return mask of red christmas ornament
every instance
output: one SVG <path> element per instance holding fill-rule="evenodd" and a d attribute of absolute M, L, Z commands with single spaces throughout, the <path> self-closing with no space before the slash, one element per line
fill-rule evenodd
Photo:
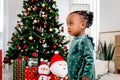
<path fill-rule="evenodd" d="M 18 39 L 17 38 L 15 35 L 13 38 L 14 41 Z"/>
<path fill-rule="evenodd" d="M 50 9 L 46 7 L 46 11 L 48 11 Z"/>
<path fill-rule="evenodd" d="M 40 24 L 40 20 L 38 20 L 37 23 Z"/>
<path fill-rule="evenodd" d="M 47 22 L 45 20 L 44 25 L 45 30 L 46 28 Z"/>
<path fill-rule="evenodd" d="M 52 23 L 52 27 L 56 26 L 54 25 L 56 24 Z"/>
<path fill-rule="evenodd" d="M 67 48 L 67 46 L 64 46 L 65 51 Z"/>
<path fill-rule="evenodd" d="M 54 0 L 51 1 L 54 2 Z"/>
<path fill-rule="evenodd" d="M 28 50 L 29 49 L 24 50 L 27 52 Z"/>
<path fill-rule="evenodd" d="M 26 48 L 27 47 L 25 43 L 23 47 L 24 48 Z"/>
<path fill-rule="evenodd" d="M 33 52 L 32 55 L 33 57 L 37 57 L 38 55 L 38 53 L 37 52 Z"/>
<path fill-rule="evenodd" d="M 24 60 L 28 60 L 28 56 L 24 56 Z"/>
<path fill-rule="evenodd" d="M 16 47 L 17 48 L 18 48 L 19 50 L 20 46 L 18 43 Z"/>
<path fill-rule="evenodd" d="M 54 44 L 53 47 L 55 49 L 58 47 Z"/>
<path fill-rule="evenodd" d="M 29 15 L 29 12 L 24 12 L 24 14 L 25 16 Z"/>
<path fill-rule="evenodd" d="M 64 31 L 64 27 L 63 28 L 62 26 L 61 31 Z"/>
<path fill-rule="evenodd" d="M 33 10 L 37 11 L 39 9 L 35 6 L 34 6 Z"/>
<path fill-rule="evenodd" d="M 47 22 L 45 20 L 44 25 L 47 25 Z"/>
<path fill-rule="evenodd" d="M 18 25 L 15 27 L 19 28 L 20 26 L 20 24 L 16 24 Z"/>
<path fill-rule="evenodd" d="M 59 34 L 58 37 L 59 38 L 63 37 Z"/>
<path fill-rule="evenodd" d="M 34 0 L 31 0 L 31 2 L 34 2 Z"/>
<path fill-rule="evenodd" d="M 59 16 L 58 17 L 57 15 L 56 20 L 59 20 Z"/>
<path fill-rule="evenodd" d="M 43 30 L 40 28 L 38 28 L 37 31 L 40 32 Z"/>
<path fill-rule="evenodd" d="M 4 57 L 4 63 L 9 63 L 10 59 L 8 57 Z"/>

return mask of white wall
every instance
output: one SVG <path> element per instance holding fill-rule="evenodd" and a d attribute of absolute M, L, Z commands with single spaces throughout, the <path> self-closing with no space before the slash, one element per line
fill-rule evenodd
<path fill-rule="evenodd" d="M 100 0 L 100 32 L 117 31 L 120 31 L 120 0 Z"/>
<path fill-rule="evenodd" d="M 68 39 L 69 37 L 69 33 L 68 35 L 67 28 L 66 19 L 68 15 L 70 12 L 70 0 L 56 0 L 58 9 L 59 9 L 59 21 L 65 24 L 63 24 L 64 28 L 64 33 Z"/>

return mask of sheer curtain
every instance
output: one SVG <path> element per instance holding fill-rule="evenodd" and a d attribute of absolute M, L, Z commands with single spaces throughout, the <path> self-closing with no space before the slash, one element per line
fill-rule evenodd
<path fill-rule="evenodd" d="M 0 49 L 2 49 L 2 42 L 3 36 L 2 38 L 3 32 L 3 0 L 0 0 Z"/>

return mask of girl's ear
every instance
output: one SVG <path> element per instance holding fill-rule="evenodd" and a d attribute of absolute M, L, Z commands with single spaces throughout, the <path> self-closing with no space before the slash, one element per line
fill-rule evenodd
<path fill-rule="evenodd" d="M 81 28 L 84 29 L 86 28 L 86 21 L 83 21 L 81 24 Z"/>

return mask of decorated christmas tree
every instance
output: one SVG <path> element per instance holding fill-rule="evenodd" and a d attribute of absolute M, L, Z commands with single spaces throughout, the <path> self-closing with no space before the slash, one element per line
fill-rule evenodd
<path fill-rule="evenodd" d="M 11 59 L 12 60 L 16 59 L 20 57 L 36 58 L 40 57 L 39 58 L 47 59 L 49 62 L 51 58 L 54 55 L 55 51 L 58 51 L 61 56 L 65 58 L 66 58 L 67 53 L 67 49 L 68 51 L 66 44 L 69 42 L 67 41 L 65 36 L 60 33 L 62 33 L 64 32 L 64 28 L 62 25 L 64 24 L 59 23 L 59 16 L 58 11 L 59 11 L 57 7 L 56 2 L 53 0 L 23 0 L 23 6 L 24 10 L 19 14 L 18 13 L 18 17 L 21 19 L 18 21 L 17 20 L 17 24 L 15 28 L 15 32 L 12 35 L 11 39 L 8 43 L 9 48 L 8 48 L 6 56 L 4 59 L 4 62 L 7 63 L 11 63 Z"/>

